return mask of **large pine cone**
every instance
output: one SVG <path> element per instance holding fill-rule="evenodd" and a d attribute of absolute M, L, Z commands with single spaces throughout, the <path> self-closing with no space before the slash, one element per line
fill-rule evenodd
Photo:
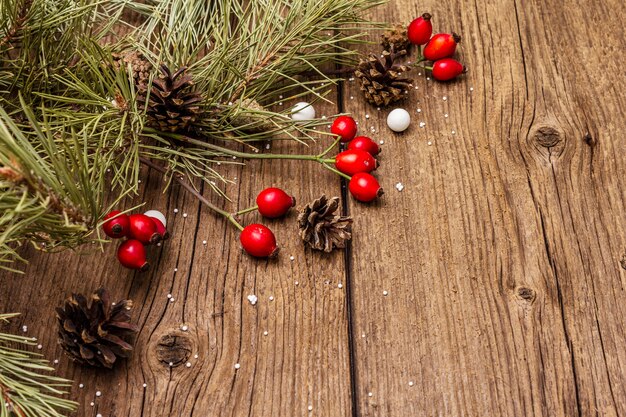
<path fill-rule="evenodd" d="M 372 54 L 366 59 L 361 59 L 354 73 L 355 77 L 360 81 L 360 88 L 369 103 L 378 106 L 385 106 L 403 99 L 406 97 L 406 93 L 412 82 L 412 79 L 402 77 L 403 73 L 410 70 L 409 66 L 401 64 L 395 64 L 395 60 L 400 57 L 406 55 L 406 49 L 395 53 L 395 49 L 392 44 L 391 51 L 382 51 L 382 57 Z"/>
<path fill-rule="evenodd" d="M 147 85 L 141 90 L 138 99 L 141 110 L 145 109 L 151 126 L 165 132 L 183 132 L 189 130 L 195 123 L 201 119 L 203 113 L 201 108 L 202 96 L 193 89 L 194 84 L 191 76 L 186 73 L 186 67 L 182 67 L 174 73 L 165 65 L 161 65 L 162 76 L 153 80 L 148 99 Z"/>
<path fill-rule="evenodd" d="M 133 349 L 127 340 L 138 331 L 138 327 L 130 323 L 130 312 L 132 308 L 132 301 L 125 300 L 112 304 L 108 292 L 104 289 L 99 289 L 91 297 L 90 304 L 82 294 L 74 294 L 65 301 L 63 306 L 56 309 L 58 324 L 59 343 L 69 357 L 76 362 L 97 367 L 112 368 L 118 358 L 127 358 Z"/>
<path fill-rule="evenodd" d="M 346 241 L 351 239 L 351 230 L 352 218 L 345 216 L 336 213 L 339 207 L 339 197 L 334 197 L 329 199 L 324 195 L 303 208 L 298 218 L 298 223 L 300 235 L 304 242 L 314 249 L 326 252 L 330 252 L 335 248 L 344 248 Z"/>

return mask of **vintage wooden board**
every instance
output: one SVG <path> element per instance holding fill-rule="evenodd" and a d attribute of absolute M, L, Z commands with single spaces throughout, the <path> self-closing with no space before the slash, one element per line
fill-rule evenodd
<path fill-rule="evenodd" d="M 626 125 L 622 112 L 624 76 L 615 58 L 625 42 L 621 19 L 609 10 L 624 9 L 620 2 L 584 2 L 568 6 L 556 1 L 425 2 L 418 11 L 410 2 L 399 1 L 387 6 L 381 20 L 408 19 L 423 10 L 433 11 L 435 27 L 442 31 L 457 30 L 464 34 L 460 55 L 470 70 L 465 80 L 443 85 L 419 77 L 408 108 L 414 117 L 411 129 L 401 136 L 389 135 L 384 127 L 385 113 L 375 111 L 358 99 L 346 101 L 347 110 L 359 115 L 369 111 L 372 124 L 385 140 L 381 172 L 388 192 L 380 205 L 380 214 L 350 201 L 350 210 L 358 222 L 350 258 L 358 415 L 377 416 L 435 415 L 454 416 L 515 415 L 622 415 L 626 410 L 624 387 L 624 272 L 619 262 L 626 248 L 624 198 L 625 148 L 621 133 Z M 346 95 L 358 96 L 356 85 L 351 84 Z M 392 186 L 399 181 L 406 187 L 400 194 Z"/>
<path fill-rule="evenodd" d="M 144 198 L 148 205 L 168 211 L 174 238 L 158 251 L 156 264 L 148 275 L 130 274 L 114 263 L 114 246 L 102 253 L 44 255 L 27 252 L 31 261 L 24 276 L 0 273 L 0 310 L 24 312 L 12 328 L 39 337 L 46 358 L 60 360 L 58 373 L 76 380 L 71 396 L 82 403 L 77 416 L 134 416 L 413 416 L 626 415 L 626 356 L 624 291 L 626 239 L 625 153 L 624 73 L 619 64 L 626 42 L 622 19 L 624 5 L 615 0 L 585 1 L 568 5 L 555 1 L 478 0 L 473 2 L 393 0 L 374 14 L 376 20 L 405 21 L 427 10 L 434 14 L 435 29 L 463 34 L 460 56 L 471 72 L 461 81 L 441 85 L 416 74 L 410 100 L 401 105 L 412 113 L 413 124 L 405 134 L 393 135 L 385 126 L 386 113 L 363 103 L 355 82 L 342 86 L 338 108 L 356 114 L 362 128 L 384 143 L 378 175 L 387 192 L 378 204 L 367 206 L 346 198 L 348 212 L 355 217 L 353 244 L 346 252 L 325 256 L 302 250 L 295 231 L 295 212 L 287 222 L 271 222 L 283 246 L 283 256 L 276 262 L 256 262 L 241 254 L 234 229 L 212 215 L 179 188 L 160 194 L 157 173 L 146 173 Z M 116 296 L 133 298 L 140 330 L 135 357 L 113 372 L 96 372 L 69 364 L 55 344 L 53 309 L 71 291 L 88 292 L 103 284 Z M 232 207 L 249 205 L 260 188 L 274 184 L 294 191 L 302 204 L 322 194 L 342 195 L 340 181 L 317 166 L 284 162 L 253 162 L 246 168 L 260 173 L 242 182 L 242 167 L 230 167 Z M 245 299 L 250 293 L 260 297 L 255 307 Z M 338 110 L 328 106 L 317 110 L 328 115 Z"/>

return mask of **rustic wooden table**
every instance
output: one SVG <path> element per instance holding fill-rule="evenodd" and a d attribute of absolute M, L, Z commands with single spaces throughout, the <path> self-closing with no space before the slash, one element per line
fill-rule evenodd
<path fill-rule="evenodd" d="M 460 82 L 436 83 L 414 73 L 416 89 L 404 105 L 414 120 L 406 134 L 394 135 L 385 126 L 386 113 L 364 103 L 354 82 L 339 87 L 336 106 L 317 107 L 322 115 L 347 110 L 360 119 L 362 132 L 373 127 L 384 144 L 379 173 L 387 192 L 380 202 L 369 207 L 345 198 L 346 210 L 356 218 L 352 246 L 328 256 L 304 250 L 297 237 L 294 214 L 285 222 L 270 222 L 284 248 L 277 262 L 254 261 L 240 251 L 236 231 L 177 187 L 162 195 L 158 174 L 146 171 L 141 200 L 168 213 L 173 238 L 159 250 L 150 273 L 134 274 L 116 265 L 113 244 L 104 253 L 43 255 L 29 251 L 25 276 L 0 273 L 0 311 L 24 313 L 12 329 L 25 325 L 41 341 L 46 358 L 59 359 L 58 374 L 74 379 L 71 397 L 80 401 L 79 416 L 397 416 L 521 416 L 626 415 L 626 259 L 626 182 L 624 44 L 624 2 L 617 0 L 565 2 L 553 0 L 423 1 L 396 0 L 376 10 L 375 19 L 403 22 L 427 10 L 434 14 L 435 28 L 464 35 L 459 54 L 471 71 Z M 77 367 L 64 358 L 56 342 L 54 308 L 71 292 L 89 292 L 99 286 L 107 286 L 116 298 L 133 298 L 140 329 L 133 358 L 110 372 Z M 227 190 L 234 199 L 228 208 L 249 206 L 260 189 L 271 184 L 292 190 L 303 203 L 323 194 L 346 194 L 336 177 L 315 165 L 278 162 L 251 162 L 246 169 L 230 166 L 228 176 L 236 182 Z M 250 293 L 260 298 L 255 307 L 246 300 Z M 282 145 L 283 151 L 296 152 L 294 146 Z M 394 187 L 399 181 L 406 187 L 400 192 Z"/>

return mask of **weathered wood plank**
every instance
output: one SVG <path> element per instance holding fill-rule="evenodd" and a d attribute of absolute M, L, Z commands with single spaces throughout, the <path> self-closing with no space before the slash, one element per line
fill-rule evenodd
<path fill-rule="evenodd" d="M 198 204 L 191 196 L 175 186 L 166 195 L 160 192 L 161 183 L 157 172 L 144 176 L 143 199 L 149 207 L 166 211 L 173 237 L 153 254 L 154 264 L 149 273 L 135 275 L 121 268 L 115 258 L 115 244 L 108 246 L 104 254 L 98 252 L 81 256 L 70 253 L 51 255 L 29 252 L 25 276 L 0 274 L 0 311 L 20 311 L 25 314 L 12 328 L 28 325 L 29 333 L 40 338 L 45 356 L 50 359 L 60 359 L 59 374 L 76 380 L 70 396 L 81 403 L 77 416 L 131 416 L 283 416 L 310 415 L 309 405 L 316 415 L 349 416 L 351 412 L 348 330 L 346 292 L 337 286 L 345 277 L 343 253 L 338 252 L 328 256 L 305 251 L 297 233 L 295 210 L 283 221 L 266 221 L 251 213 L 244 219 L 249 222 L 258 221 L 271 225 L 282 247 L 282 257 L 272 262 L 254 260 L 241 252 L 236 229 Z M 112 371 L 95 371 L 70 364 L 57 346 L 54 308 L 71 292 L 88 292 L 100 286 L 109 288 L 114 297 L 128 297 L 134 300 L 137 310 L 134 316 L 141 327 L 134 357 Z M 257 192 L 268 186 L 279 186 L 293 192 L 301 205 L 325 193 L 336 196 L 340 193 L 339 182 L 334 175 L 314 163 L 276 162 L 252 162 L 244 169 L 235 165 L 227 169 L 227 178 L 235 182 L 227 190 L 234 200 L 229 209 L 253 206 Z M 302 153 L 302 148 L 285 143 L 274 146 L 285 152 Z M 337 112 L 330 106 L 317 105 L 318 111 L 329 115 Z M 255 293 L 259 300 L 255 307 L 246 298 Z M 311 148 L 311 152 L 327 145 L 322 141 Z M 220 198 L 212 197 L 215 203 L 222 204 Z M 102 397 L 95 398 L 96 391 L 101 391 Z M 167 294 L 173 295 L 173 302 L 168 301 Z"/>
<path fill-rule="evenodd" d="M 624 7 L 618 2 L 584 2 L 568 8 L 558 2 L 487 1 L 425 1 L 417 11 L 411 1 L 393 1 L 378 18 L 407 20 L 425 11 L 433 13 L 437 31 L 459 30 L 464 36 L 460 55 L 471 71 L 464 80 L 442 85 L 418 76 L 412 100 L 405 104 L 414 120 L 408 133 L 393 136 L 385 127 L 386 111 L 378 112 L 358 99 L 347 101 L 347 109 L 363 118 L 366 112 L 372 116 L 367 124 L 379 129 L 378 137 L 385 140 L 380 176 L 387 191 L 375 215 L 369 207 L 350 203 L 350 210 L 357 219 L 351 266 L 358 416 L 448 415 L 624 415 L 624 308 L 622 302 L 624 272 L 618 265 L 626 243 L 623 226 L 625 220 L 623 175 L 626 161 L 620 133 L 626 126 L 622 108 L 623 71 L 606 54 L 624 47 L 624 32 L 617 14 L 609 12 Z M 348 83 L 348 95 L 358 96 L 357 85 Z M 401 181 L 406 187 L 400 194 L 392 186 Z"/>

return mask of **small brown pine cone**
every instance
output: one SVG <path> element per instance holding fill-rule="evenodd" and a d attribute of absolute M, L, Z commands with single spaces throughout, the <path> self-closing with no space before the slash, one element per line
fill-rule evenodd
<path fill-rule="evenodd" d="M 276 125 L 272 122 L 268 116 L 261 113 L 268 111 L 255 100 L 247 98 L 238 101 L 239 110 L 230 121 L 233 126 L 240 129 L 245 132 L 256 133 L 268 132 L 272 130 L 276 129 Z"/>
<path fill-rule="evenodd" d="M 147 85 L 141 89 L 137 99 L 141 109 L 145 109 L 150 126 L 165 132 L 185 132 L 191 130 L 197 122 L 201 120 L 204 114 L 201 104 L 203 100 L 201 94 L 194 90 L 194 84 L 191 76 L 186 73 L 187 67 L 181 67 L 174 73 L 165 65 L 161 65 L 162 77 L 153 79 L 151 88 L 148 93 Z"/>
<path fill-rule="evenodd" d="M 56 309 L 59 343 L 69 358 L 78 363 L 98 367 L 112 368 L 118 358 L 127 358 L 133 349 L 129 341 L 130 337 L 138 332 L 138 327 L 130 322 L 130 312 L 132 308 L 132 300 L 122 300 L 112 305 L 108 291 L 99 288 L 91 297 L 90 303 L 82 294 L 73 294 L 65 301 L 63 306 Z"/>
<path fill-rule="evenodd" d="M 147 85 L 150 75 L 153 70 L 153 66 L 140 52 L 132 50 L 127 50 L 127 51 L 112 54 L 113 60 L 113 66 L 117 72 L 122 66 L 127 71 L 130 64 L 132 75 L 136 86 L 139 87 Z"/>
<path fill-rule="evenodd" d="M 404 50 L 408 51 L 412 45 L 409 40 L 407 34 L 407 25 L 401 24 L 396 24 L 391 28 L 385 31 L 381 36 L 381 44 L 386 51 L 390 51 L 393 45 L 396 51 Z"/>
<path fill-rule="evenodd" d="M 324 195 L 304 207 L 298 217 L 298 225 L 302 240 L 312 248 L 326 252 L 330 252 L 335 248 L 344 248 L 346 241 L 351 240 L 351 230 L 352 218 L 347 216 L 342 216 L 336 213 L 339 207 L 339 197 L 334 197 L 329 199 Z"/>
<path fill-rule="evenodd" d="M 373 105 L 380 106 L 386 106 L 403 99 L 407 96 L 407 92 L 411 85 L 412 79 L 403 77 L 402 74 L 410 70 L 410 66 L 394 63 L 398 58 L 406 55 L 406 51 L 402 50 L 396 53 L 393 45 L 390 51 L 383 51 L 382 56 L 371 54 L 366 59 L 361 59 L 353 75 L 360 81 L 360 88 L 368 102 Z"/>

